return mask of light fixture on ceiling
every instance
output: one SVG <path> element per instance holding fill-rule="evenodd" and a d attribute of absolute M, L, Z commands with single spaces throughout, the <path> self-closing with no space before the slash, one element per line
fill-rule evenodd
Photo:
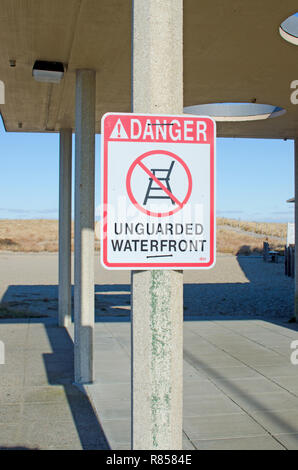
<path fill-rule="evenodd" d="M 280 116 L 286 112 L 286 110 L 280 107 L 252 102 L 237 102 L 231 103 L 225 102 L 227 103 L 210 103 L 184 107 L 184 113 L 189 114 L 210 116 L 217 121 L 233 122 L 261 120 Z"/>
<path fill-rule="evenodd" d="M 279 28 L 279 32 L 282 38 L 291 43 L 291 44 L 298 45 L 298 13 L 295 13 L 282 22 Z"/>
<path fill-rule="evenodd" d="M 63 63 L 59 62 L 55 62 L 36 60 L 33 67 L 32 74 L 35 80 L 40 82 L 53 83 L 60 83 L 60 82 L 64 75 L 64 67 Z"/>

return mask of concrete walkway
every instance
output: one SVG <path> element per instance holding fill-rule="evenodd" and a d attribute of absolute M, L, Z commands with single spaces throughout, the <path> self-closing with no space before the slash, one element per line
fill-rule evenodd
<path fill-rule="evenodd" d="M 219 256 L 216 267 L 209 271 L 191 271 L 185 273 L 184 304 L 186 319 L 184 323 L 184 426 L 183 439 L 185 449 L 298 449 L 298 366 L 290 365 L 291 342 L 298 339 L 298 325 L 288 323 L 293 303 L 293 280 L 284 277 L 282 264 L 262 263 L 259 259 L 245 257 Z M 0 340 L 5 343 L 6 360 L 4 365 L 0 365 L 0 448 L 81 449 L 128 449 L 130 445 L 130 356 L 129 289 L 129 272 L 114 272 L 102 270 L 96 261 L 95 385 L 87 386 L 84 393 L 73 385 L 73 327 L 69 331 L 57 328 L 57 254 L 0 254 L 0 296 L 3 303 L 13 310 L 48 316 L 44 318 L 11 320 L 0 320 Z"/>
<path fill-rule="evenodd" d="M 184 412 L 183 441 L 185 449 L 298 449 L 298 366 L 291 365 L 290 358 L 291 350 L 290 345 L 291 341 L 298 338 L 297 325 L 293 328 L 260 320 L 201 320 L 184 322 Z M 88 394 L 95 407 L 108 440 L 113 449 L 130 449 L 130 376 L 129 371 L 130 339 L 130 324 L 124 323 L 104 323 L 96 325 L 96 384 L 87 386 Z"/>
<path fill-rule="evenodd" d="M 73 356 L 72 329 L 68 331 L 56 327 L 53 319 L 38 320 L 0 321 L 0 338 L 5 344 L 6 360 L 4 365 L 0 365 L 0 448 L 61 449 L 109 449 L 130 449 L 130 322 L 97 322 L 95 330 L 95 351 L 96 383 L 85 387 L 86 395 L 73 385 Z M 297 325 L 271 323 L 267 320 L 201 320 L 184 322 L 184 421 L 183 440 L 185 449 L 298 449 L 298 367 L 290 364 L 291 341 L 298 338 Z"/>
<path fill-rule="evenodd" d="M 0 321 L 0 337 L 5 345 L 5 364 L 0 366 L 0 449 L 55 449 L 59 450 L 82 449 L 109 449 L 108 445 L 97 417 L 87 396 L 72 385 L 73 379 L 73 343 L 67 331 L 56 327 L 53 321 L 34 322 L 29 320 L 9 321 Z"/>

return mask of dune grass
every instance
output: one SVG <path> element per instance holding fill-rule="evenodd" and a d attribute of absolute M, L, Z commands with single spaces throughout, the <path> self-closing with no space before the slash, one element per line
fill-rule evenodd
<path fill-rule="evenodd" d="M 276 223 L 256 222 L 238 221 L 238 220 L 219 217 L 217 219 L 217 225 L 223 226 L 227 226 L 241 229 L 241 230 L 249 232 L 253 232 L 257 234 L 261 234 L 267 236 L 274 236 L 282 238 L 286 238 L 287 234 L 287 223 Z"/>
<path fill-rule="evenodd" d="M 284 224 L 248 222 L 218 217 L 217 220 L 217 250 L 219 253 L 248 254 L 262 252 L 263 241 L 268 241 L 272 249 L 282 250 L 285 243 L 287 225 Z M 2 219 L 0 222 L 0 251 L 21 252 L 58 252 L 58 220 L 8 220 Z M 95 249 L 99 251 L 100 247 L 99 240 L 95 239 Z M 74 246 L 74 228 L 72 225 L 72 251 Z M 249 232 L 265 236 L 259 238 L 255 237 Z M 280 241 L 271 238 L 272 236 L 281 237 Z M 244 231 L 248 233 L 239 232 Z"/>

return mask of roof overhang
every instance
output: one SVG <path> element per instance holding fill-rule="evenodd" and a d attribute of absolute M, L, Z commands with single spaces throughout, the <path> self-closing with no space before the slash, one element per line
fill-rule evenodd
<path fill-rule="evenodd" d="M 6 130 L 28 132 L 55 132 L 64 127 L 74 128 L 75 70 L 79 68 L 95 69 L 97 73 L 96 130 L 100 133 L 100 121 L 103 114 L 110 111 L 131 112 L 131 1 L 107 0 L 29 0 L 22 2 L 15 0 L 0 0 L 0 78 L 5 84 L 5 103 L 0 108 Z M 291 103 L 291 83 L 298 78 L 298 48 L 282 39 L 279 33 L 279 26 L 288 17 L 297 11 L 296 0 L 251 0 L 246 2 L 214 0 L 202 3 L 195 0 L 184 0 L 184 106 L 212 103 L 251 102 L 271 105 L 284 108 L 287 112 L 273 119 L 218 123 L 218 136 L 230 137 L 281 138 L 294 138 L 298 136 L 298 105 Z M 57 61 L 65 64 L 65 75 L 60 84 L 37 83 L 32 76 L 32 68 L 35 60 Z M 10 60 L 15 60 L 15 67 L 10 66 Z"/>

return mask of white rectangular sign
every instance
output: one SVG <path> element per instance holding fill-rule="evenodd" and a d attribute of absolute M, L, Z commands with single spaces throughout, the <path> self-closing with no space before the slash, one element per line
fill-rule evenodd
<path fill-rule="evenodd" d="M 295 224 L 293 223 L 288 223 L 287 226 L 287 246 L 291 245 L 295 245 Z"/>
<path fill-rule="evenodd" d="M 107 113 L 102 120 L 102 199 L 103 205 L 101 226 L 102 230 L 101 261 L 104 267 L 111 269 L 198 269 L 213 267 L 215 261 L 215 123 L 210 117 L 188 116 L 123 114 Z"/>

